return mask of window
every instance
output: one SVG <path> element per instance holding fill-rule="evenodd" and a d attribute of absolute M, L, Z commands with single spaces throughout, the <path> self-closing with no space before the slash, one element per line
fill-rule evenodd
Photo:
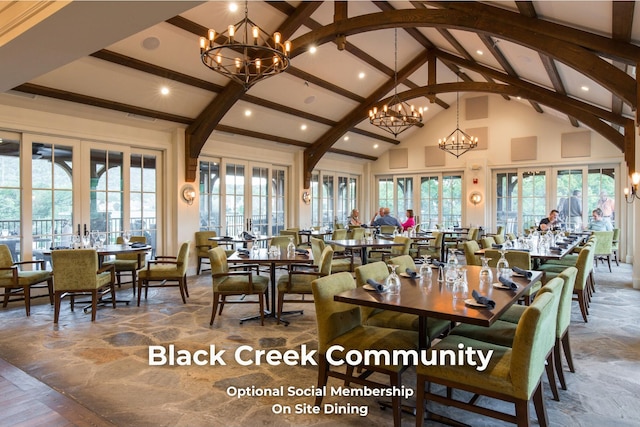
<path fill-rule="evenodd" d="M 615 217 L 616 203 L 614 198 L 612 197 L 615 193 L 615 168 L 589 168 L 587 179 L 587 204 L 588 208 L 587 217 L 588 219 L 594 209 L 599 208 L 602 210 L 604 219 L 610 221 L 615 228 Z"/>
<path fill-rule="evenodd" d="M 421 177 L 420 200 L 420 221 L 423 226 L 422 228 L 434 229 L 439 220 L 439 176 L 430 176 L 428 177 Z"/>
<path fill-rule="evenodd" d="M 322 189 L 320 197 L 321 197 L 322 214 L 320 226 L 331 228 L 333 228 L 334 218 L 334 175 L 322 175 Z"/>
<path fill-rule="evenodd" d="M 501 171 L 496 173 L 496 216 L 495 220 L 496 226 L 503 226 L 505 232 L 518 234 L 518 230 L 538 225 L 540 219 L 544 218 L 548 212 L 547 206 L 546 175 L 545 171 Z M 522 218 L 522 223 L 518 223 L 518 218 Z"/>
<path fill-rule="evenodd" d="M 130 204 L 129 208 L 130 222 L 130 230 L 133 235 L 145 236 L 147 239 L 147 243 L 151 245 L 154 251 L 156 250 L 157 235 L 158 231 L 157 226 L 157 181 L 156 156 L 154 155 L 136 153 L 130 156 Z"/>
<path fill-rule="evenodd" d="M 357 177 L 330 172 L 320 171 L 312 173 L 311 182 L 311 225 L 333 228 L 335 223 L 346 224 L 352 209 L 357 208 Z M 321 187 L 318 182 L 322 182 Z M 303 227 L 308 228 L 308 225 Z"/>
<path fill-rule="evenodd" d="M 21 229 L 21 202 L 20 179 L 20 145 L 19 136 L 6 133 L 0 133 L 0 244 L 6 244 L 9 248 L 15 262 L 19 261 L 19 252 Z"/>
<path fill-rule="evenodd" d="M 273 225 L 274 231 L 273 235 L 278 235 L 280 231 L 284 229 L 286 220 L 285 215 L 285 202 L 286 174 L 284 169 L 272 169 L 272 194 L 271 198 L 272 202 L 272 209 Z"/>
<path fill-rule="evenodd" d="M 414 194 L 413 189 L 413 178 L 409 177 L 402 177 L 397 179 L 397 192 L 396 196 L 397 202 L 397 210 L 394 215 L 399 219 L 405 218 L 406 210 L 409 209 L 413 209 L 413 198 Z"/>
<path fill-rule="evenodd" d="M 456 175 L 442 176 L 442 194 L 441 198 L 442 202 L 442 217 L 445 228 L 460 226 L 462 219 L 462 176 Z"/>
<path fill-rule="evenodd" d="M 392 177 L 385 178 L 378 178 L 378 207 L 388 207 L 391 213 L 395 211 L 394 206 L 396 206 L 394 202 L 394 182 Z"/>
<path fill-rule="evenodd" d="M 558 170 L 556 177 L 556 193 L 557 209 L 560 213 L 560 220 L 568 227 L 572 229 L 582 229 L 583 207 L 582 193 L 583 183 L 582 169 L 572 169 L 570 170 Z"/>
<path fill-rule="evenodd" d="M 215 231 L 219 235 L 221 234 L 220 227 L 220 169 L 220 163 L 216 161 L 200 161 L 200 182 L 199 186 L 200 198 L 200 230 L 208 230 Z"/>

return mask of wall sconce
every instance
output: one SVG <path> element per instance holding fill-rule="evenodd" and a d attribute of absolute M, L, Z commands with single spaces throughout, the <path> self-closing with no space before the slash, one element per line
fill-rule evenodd
<path fill-rule="evenodd" d="M 478 192 L 472 192 L 469 197 L 469 200 L 474 206 L 482 202 L 482 194 Z"/>
<path fill-rule="evenodd" d="M 625 199 L 627 203 L 632 203 L 636 198 L 640 199 L 639 185 L 640 183 L 640 173 L 636 172 L 631 175 L 631 185 L 630 189 L 628 188 L 624 188 L 624 193 Z"/>
<path fill-rule="evenodd" d="M 302 199 L 304 203 L 308 205 L 309 204 L 311 203 L 311 195 L 309 191 L 304 191 L 302 194 Z"/>
<path fill-rule="evenodd" d="M 188 184 L 182 187 L 181 194 L 182 198 L 188 205 L 192 205 L 194 201 L 196 196 L 196 192 L 193 186 L 192 186 Z"/>

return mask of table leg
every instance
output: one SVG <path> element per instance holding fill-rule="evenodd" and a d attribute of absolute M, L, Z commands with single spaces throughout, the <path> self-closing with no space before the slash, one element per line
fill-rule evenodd
<path fill-rule="evenodd" d="M 264 318 L 270 318 L 277 319 L 276 310 L 276 302 L 275 297 L 277 285 L 276 280 L 275 267 L 276 269 L 276 262 L 270 264 L 270 289 L 271 293 L 270 298 L 271 310 L 264 310 Z M 253 320 L 258 320 L 261 318 L 259 315 L 243 318 L 240 320 L 240 324 L 243 324 L 243 322 Z M 283 319 L 280 319 L 281 322 L 285 323 L 285 326 L 289 324 L 289 322 Z"/>

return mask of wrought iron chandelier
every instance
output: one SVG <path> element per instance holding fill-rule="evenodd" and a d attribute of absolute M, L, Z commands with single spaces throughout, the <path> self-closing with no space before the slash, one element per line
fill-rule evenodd
<path fill-rule="evenodd" d="M 245 1 L 245 18 L 234 25 L 229 25 L 226 31 L 217 34 L 212 28 L 208 32 L 208 40 L 204 37 L 200 37 L 200 52 L 202 62 L 209 68 L 239 83 L 247 90 L 257 82 L 286 70 L 290 64 L 291 41 L 282 42 L 281 32 L 274 32 L 273 37 L 248 18 L 248 2 Z"/>
<path fill-rule="evenodd" d="M 415 125 L 422 122 L 422 108 L 416 110 L 414 106 L 400 100 L 397 94 L 397 27 L 395 30 L 395 50 L 394 95 L 389 101 L 389 103 L 384 105 L 379 109 L 375 107 L 369 111 L 369 115 L 370 123 L 396 136 Z"/>
<path fill-rule="evenodd" d="M 457 92 L 456 113 L 456 129 L 445 138 L 438 141 L 439 148 L 454 155 L 457 158 L 468 151 L 476 147 L 478 143 L 478 138 L 470 136 L 459 128 L 459 92 Z"/>

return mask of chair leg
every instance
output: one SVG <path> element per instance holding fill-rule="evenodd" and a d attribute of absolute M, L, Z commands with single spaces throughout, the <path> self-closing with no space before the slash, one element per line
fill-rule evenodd
<path fill-rule="evenodd" d="M 401 427 L 401 400 L 399 396 L 395 395 L 392 397 L 393 417 L 394 423 L 394 427 Z M 390 376 L 390 384 L 393 389 L 399 389 L 401 382 L 401 375 L 399 372 Z"/>
<path fill-rule="evenodd" d="M 529 427 L 530 425 L 529 402 L 524 400 L 519 399 L 514 402 L 517 422 L 517 427 Z M 538 390 L 541 390 L 541 386 L 542 385 L 538 384 Z"/>
<path fill-rule="evenodd" d="M 549 424 L 548 417 L 545 408 L 543 395 L 542 390 L 542 383 L 540 382 L 534 392 L 533 397 L 534 405 L 539 425 L 542 427 L 547 427 Z M 516 415 L 520 420 L 521 418 L 516 412 Z M 527 414 L 527 426 L 528 424 L 528 412 Z M 528 401 L 526 404 L 528 410 Z"/>
<path fill-rule="evenodd" d="M 97 302 L 98 298 L 97 293 L 97 289 L 95 289 L 91 291 L 92 305 L 91 303 L 92 310 L 91 317 L 91 321 L 94 322 L 96 318 L 97 308 Z"/>
<path fill-rule="evenodd" d="M 135 298 L 136 293 L 137 279 L 137 272 L 134 268 L 134 270 L 132 270 L 132 285 L 133 295 Z"/>
<path fill-rule="evenodd" d="M 113 283 L 110 284 L 110 289 L 112 304 L 112 308 L 115 309 L 116 307 L 116 296 L 115 287 Z"/>
<path fill-rule="evenodd" d="M 553 398 L 555 401 L 559 401 L 559 395 L 557 385 L 555 378 L 554 369 L 555 371 L 554 364 L 554 356 L 552 350 L 547 358 L 547 362 L 545 366 L 546 371 L 549 384 L 552 392 Z"/>
<path fill-rule="evenodd" d="M 30 315 L 30 286 L 28 285 L 23 288 L 25 303 L 26 316 L 29 317 Z"/>
<path fill-rule="evenodd" d="M 57 324 L 59 319 L 60 310 L 61 298 L 61 292 L 56 291 L 54 294 L 54 324 Z"/>
<path fill-rule="evenodd" d="M 581 312 L 585 323 L 589 323 L 588 322 L 587 316 L 588 312 L 586 305 L 586 301 L 585 292 L 586 291 L 582 290 L 578 293 L 578 301 Z"/>
<path fill-rule="evenodd" d="M 212 313 L 210 323 L 210 325 L 213 325 L 216 315 L 217 307 L 218 306 L 219 294 L 214 292 L 213 296 L 212 307 Z"/>
<path fill-rule="evenodd" d="M 48 292 L 49 294 L 50 305 L 54 305 L 54 293 L 53 284 L 53 280 L 52 278 L 48 280 L 47 281 Z"/>
<path fill-rule="evenodd" d="M 560 339 L 556 337 L 556 340 L 553 351 L 554 361 L 556 373 L 558 377 L 562 390 L 567 390 L 566 382 L 564 376 L 560 351 L 560 348 L 562 344 Z"/>
<path fill-rule="evenodd" d="M 3 307 L 7 307 L 9 300 L 10 292 L 10 288 L 4 288 L 4 294 L 3 303 Z"/>
<path fill-rule="evenodd" d="M 138 280 L 138 291 L 137 302 L 137 306 L 140 306 L 142 290 L 143 283 L 143 279 L 139 277 Z"/>
<path fill-rule="evenodd" d="M 222 314 L 223 309 L 226 301 L 226 296 L 224 295 L 222 295 L 219 304 L 219 310 L 218 314 Z"/>
<path fill-rule="evenodd" d="M 189 297 L 188 286 L 186 273 L 183 278 L 184 288 L 185 293 L 186 297 Z"/>
<path fill-rule="evenodd" d="M 424 425 L 425 409 L 426 405 L 425 398 L 425 378 L 418 374 L 417 377 L 416 400 L 416 412 L 415 416 L 416 422 L 416 427 L 420 427 Z"/>
<path fill-rule="evenodd" d="M 611 262 L 611 257 L 609 253 L 607 256 L 607 261 L 610 273 L 611 271 L 612 273 Z"/>
<path fill-rule="evenodd" d="M 181 297 L 184 304 L 186 304 L 185 291 L 184 286 L 185 288 L 184 279 L 185 278 L 182 278 L 178 280 Z"/>
<path fill-rule="evenodd" d="M 260 314 L 261 326 L 264 326 L 264 295 L 263 293 L 259 299 L 259 306 Z M 280 323 L 280 319 L 278 316 L 278 323 Z"/>
<path fill-rule="evenodd" d="M 319 356 L 318 375 L 318 384 L 317 388 L 321 389 L 327 384 L 328 378 L 328 362 L 324 354 Z M 323 399 L 322 394 L 317 394 L 315 401 L 314 406 L 320 406 Z"/>
<path fill-rule="evenodd" d="M 569 368 L 570 372 L 575 373 L 574 362 L 573 364 L 571 349 L 570 347 L 569 330 L 567 329 L 561 340 L 562 342 L 562 346 Z"/>
<path fill-rule="evenodd" d="M 279 292 L 278 295 L 278 304 L 277 311 L 276 316 L 277 314 L 277 321 L 279 325 L 281 322 L 281 316 L 283 311 L 284 299 L 284 292 Z"/>
<path fill-rule="evenodd" d="M 614 251 L 613 250 L 614 260 L 617 266 L 619 266 L 619 262 L 617 249 L 616 251 Z"/>
<path fill-rule="evenodd" d="M 198 257 L 197 268 L 197 275 L 199 275 L 200 274 L 202 259 L 201 257 Z"/>

